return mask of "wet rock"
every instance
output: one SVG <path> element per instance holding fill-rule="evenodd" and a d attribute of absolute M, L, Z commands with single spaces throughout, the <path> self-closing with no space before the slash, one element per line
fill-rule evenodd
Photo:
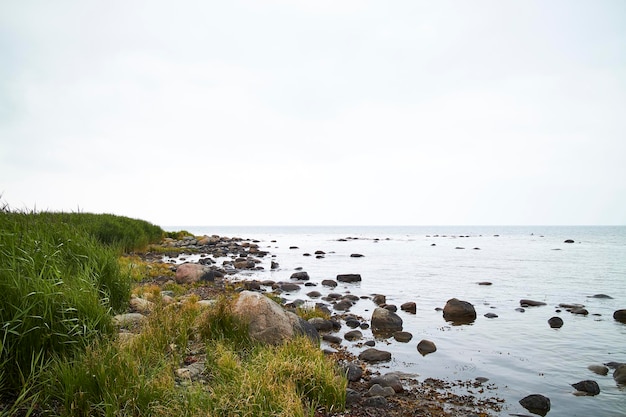
<path fill-rule="evenodd" d="M 520 305 L 523 307 L 530 307 L 541 306 L 545 306 L 546 304 L 545 302 L 532 300 L 527 299 L 523 299 L 521 300 L 520 301 Z"/>
<path fill-rule="evenodd" d="M 580 315 L 587 315 L 590 313 L 584 308 L 576 308 L 572 309 L 569 309 L 568 311 L 573 314 Z"/>
<path fill-rule="evenodd" d="M 320 283 L 324 286 L 332 288 L 335 288 L 338 284 L 336 281 L 332 280 L 325 279 Z"/>
<path fill-rule="evenodd" d="M 377 343 L 373 340 L 369 340 L 365 342 L 364 341 L 364 345 L 370 347 L 374 347 L 376 344 Z"/>
<path fill-rule="evenodd" d="M 359 354 L 358 358 L 363 361 L 369 363 L 386 362 L 391 360 L 391 352 L 384 351 L 374 348 L 368 348 Z"/>
<path fill-rule="evenodd" d="M 483 315 L 485 316 L 483 317 L 490 318 L 498 318 L 498 315 L 494 313 L 487 313 Z"/>
<path fill-rule="evenodd" d="M 619 384 L 626 384 L 626 364 L 622 364 L 617 367 L 614 372 L 613 375 L 614 380 Z"/>
<path fill-rule="evenodd" d="M 552 328 L 553 328 L 557 329 L 562 327 L 564 323 L 562 319 L 559 317 L 558 317 L 554 316 L 556 317 L 551 317 L 548 321 L 549 326 Z"/>
<path fill-rule="evenodd" d="M 290 277 L 290 279 L 299 280 L 305 281 L 310 279 L 310 278 L 307 272 L 305 271 L 294 272 Z"/>
<path fill-rule="evenodd" d="M 390 387 L 382 387 L 382 386 L 378 384 L 373 384 L 369 389 L 366 394 L 366 396 L 373 397 L 380 396 L 384 397 L 393 396 L 395 393 L 394 389 Z"/>
<path fill-rule="evenodd" d="M 271 269 L 274 270 L 279 268 L 279 263 L 274 261 L 271 261 Z"/>
<path fill-rule="evenodd" d="M 372 300 L 377 306 L 381 306 L 385 304 L 386 304 L 386 296 L 381 294 L 376 294 L 372 299 Z"/>
<path fill-rule="evenodd" d="M 574 243 L 576 242 L 572 239 L 567 239 L 563 242 L 566 243 Z"/>
<path fill-rule="evenodd" d="M 317 298 L 321 297 L 321 293 L 318 291 L 312 291 L 308 293 L 307 292 L 307 296 L 311 298 Z"/>
<path fill-rule="evenodd" d="M 613 317 L 615 320 L 626 324 L 626 309 L 619 309 L 621 310 L 617 310 L 613 313 Z"/>
<path fill-rule="evenodd" d="M 282 291 L 289 292 L 298 291 L 301 289 L 300 285 L 293 283 L 282 283 L 280 284 L 280 288 Z"/>
<path fill-rule="evenodd" d="M 333 335 L 328 334 L 324 334 L 321 339 L 332 344 L 341 344 L 343 340 L 342 339 L 341 337 Z"/>
<path fill-rule="evenodd" d="M 483 282 L 478 282 L 478 285 L 483 286 L 491 286 L 492 284 L 491 282 L 485 281 L 481 281 Z"/>
<path fill-rule="evenodd" d="M 360 274 L 341 274 L 337 275 L 336 279 L 338 282 L 351 283 L 359 282 L 362 280 Z"/>
<path fill-rule="evenodd" d="M 515 311 L 523 313 L 525 312 L 525 309 L 523 308 L 519 307 L 515 309 Z"/>
<path fill-rule="evenodd" d="M 585 393 L 588 395 L 594 396 L 599 394 L 600 390 L 599 386 L 597 382 L 592 380 L 585 380 L 574 384 L 570 384 L 577 390 Z"/>
<path fill-rule="evenodd" d="M 350 309 L 351 308 L 353 304 L 351 301 L 347 300 L 344 299 L 344 300 L 339 301 L 333 305 L 333 308 L 338 311 L 346 311 Z"/>
<path fill-rule="evenodd" d="M 354 253 L 350 255 L 350 257 L 355 258 L 359 258 L 365 256 L 363 255 L 358 253 Z"/>
<path fill-rule="evenodd" d="M 381 307 L 387 310 L 395 313 L 398 310 L 396 305 L 390 304 L 385 304 L 380 306 Z"/>
<path fill-rule="evenodd" d="M 558 305 L 560 308 L 571 309 L 577 309 L 586 307 L 582 304 L 572 303 L 561 303 Z"/>
<path fill-rule="evenodd" d="M 433 353 L 437 350 L 436 345 L 432 341 L 423 339 L 425 340 L 422 340 L 418 343 L 417 348 L 418 352 L 423 356 L 425 356 L 431 353 Z"/>
<path fill-rule="evenodd" d="M 372 315 L 371 321 L 372 331 L 388 332 L 401 331 L 403 324 L 403 320 L 395 313 L 390 311 L 383 308 L 377 307 L 374 311 Z"/>
<path fill-rule="evenodd" d="M 406 302 L 401 305 L 400 309 L 409 313 L 416 314 L 416 303 L 414 302 Z"/>
<path fill-rule="evenodd" d="M 596 374 L 604 376 L 607 375 L 609 370 L 608 367 L 601 365 L 590 365 L 589 364 L 588 369 Z"/>
<path fill-rule="evenodd" d="M 403 343 L 408 343 L 413 337 L 413 335 L 409 332 L 402 331 L 398 331 L 393 333 L 393 336 L 396 341 Z"/>
<path fill-rule="evenodd" d="M 360 326 L 361 322 L 360 324 L 359 320 L 352 318 L 348 318 L 345 323 L 346 323 L 347 326 L 353 329 L 354 329 Z"/>
<path fill-rule="evenodd" d="M 382 387 L 392 388 L 395 393 L 401 393 L 404 389 L 401 380 L 398 374 L 394 373 L 388 373 L 382 376 L 378 376 L 371 378 L 368 385 L 372 386 L 376 384 Z"/>
<path fill-rule="evenodd" d="M 354 341 L 359 340 L 363 338 L 363 335 L 361 331 L 357 330 L 351 330 L 353 331 L 346 332 L 344 336 L 345 339 L 349 341 Z"/>
<path fill-rule="evenodd" d="M 544 416 L 550 411 L 550 399 L 540 394 L 533 394 L 523 398 L 519 402 L 524 408 L 532 413 Z"/>
<path fill-rule="evenodd" d="M 473 322 L 476 318 L 476 312 L 472 304 L 466 301 L 459 300 L 455 298 L 451 298 L 453 299 L 448 300 L 443 310 L 443 316 L 445 320 L 460 324 Z"/>
<path fill-rule="evenodd" d="M 612 299 L 614 298 L 610 296 L 605 294 L 596 294 L 592 296 L 589 296 L 589 298 L 606 299 Z"/>

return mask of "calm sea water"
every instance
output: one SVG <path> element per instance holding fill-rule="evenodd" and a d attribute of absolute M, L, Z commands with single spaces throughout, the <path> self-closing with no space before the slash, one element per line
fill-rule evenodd
<path fill-rule="evenodd" d="M 466 380 L 485 376 L 498 388 L 490 393 L 506 400 L 508 406 L 501 414 L 528 413 L 517 402 L 527 395 L 537 393 L 548 396 L 553 404 L 549 416 L 626 416 L 626 387 L 616 385 L 611 375 L 599 376 L 588 370 L 587 365 L 626 361 L 626 326 L 612 319 L 613 311 L 626 307 L 626 227 L 494 227 L 440 226 L 417 227 L 182 227 L 198 235 L 213 234 L 255 239 L 275 257 L 263 259 L 264 270 L 240 275 L 244 279 L 288 280 L 296 267 L 302 267 L 316 284 L 344 273 L 361 273 L 362 283 L 340 285 L 332 291 L 319 285 L 315 289 L 321 292 L 350 292 L 356 295 L 386 294 L 387 302 L 398 305 L 411 300 L 417 303 L 417 315 L 397 311 L 404 321 L 404 329 L 415 336 L 409 344 L 379 341 L 376 347 L 394 353 L 392 362 L 378 366 L 382 372 L 397 370 L 418 374 L 418 379 L 433 377 L 451 380 Z M 479 316 L 472 325 L 454 326 L 446 322 L 437 309 L 454 297 L 473 303 Z M 596 396 L 575 396 L 571 384 L 587 379 L 597 380 L 602 392 Z M 559 303 L 583 303 L 591 314 L 583 317 L 556 309 Z M 369 300 L 361 300 L 349 311 L 369 320 L 375 305 Z M 417 342 L 427 338 L 437 345 L 437 352 L 423 357 L 416 351 Z M 524 298 L 546 302 L 547 306 L 526 308 L 524 313 L 515 310 Z M 562 329 L 551 329 L 546 321 L 555 315 L 565 320 Z M 306 300 L 309 288 L 287 297 Z M 303 255 L 317 250 L 327 253 L 323 259 Z M 272 258 L 280 263 L 280 269 L 271 271 L 269 265 Z M 344 340 L 344 345 L 357 354 L 361 349 Z M 595 294 L 608 294 L 612 299 L 589 298 Z M 490 281 L 492 286 L 478 286 L 480 281 Z M 496 313 L 498 318 L 485 318 L 485 313 Z M 365 339 L 373 339 L 371 332 L 364 331 Z M 360 258 L 349 257 L 354 253 L 365 255 Z M 563 242 L 573 238 L 573 245 Z M 338 239 L 357 238 L 343 242 Z"/>

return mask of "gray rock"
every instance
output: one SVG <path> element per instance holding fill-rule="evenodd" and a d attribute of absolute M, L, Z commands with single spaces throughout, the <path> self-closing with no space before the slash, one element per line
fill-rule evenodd
<path fill-rule="evenodd" d="M 612 299 L 614 298 L 610 296 L 605 294 L 596 294 L 592 296 L 589 296 L 589 298 L 606 299 Z"/>
<path fill-rule="evenodd" d="M 293 283 L 281 283 L 280 285 L 280 289 L 286 292 L 289 292 L 298 291 L 301 289 L 300 285 Z"/>
<path fill-rule="evenodd" d="M 326 334 L 325 333 L 322 337 L 323 340 L 328 342 L 332 344 L 341 344 L 343 339 L 338 336 Z"/>
<path fill-rule="evenodd" d="M 386 387 L 393 388 L 394 392 L 399 393 L 403 391 L 404 389 L 399 375 L 395 373 L 389 373 L 384 375 L 371 378 L 368 384 L 370 386 L 374 386 L 372 385 L 377 384 L 382 387 Z"/>
<path fill-rule="evenodd" d="M 418 352 L 423 356 L 427 355 L 428 354 L 433 353 L 437 350 L 436 346 L 432 341 L 428 340 L 422 340 L 418 343 L 417 348 Z"/>
<path fill-rule="evenodd" d="M 363 335 L 361 331 L 357 330 L 353 330 L 346 333 L 345 332 L 344 338 L 349 341 L 354 341 L 359 340 L 363 338 Z"/>
<path fill-rule="evenodd" d="M 279 304 L 258 292 L 242 291 L 233 306 L 233 314 L 243 319 L 249 323 L 248 329 L 251 338 L 260 342 L 270 344 L 277 345 L 288 339 L 299 333 L 294 327 L 295 319 L 289 316 L 295 314 L 286 312 Z M 300 325 L 300 320 L 296 322 Z"/>
<path fill-rule="evenodd" d="M 307 292 L 307 296 L 311 298 L 317 298 L 321 297 L 321 293 L 318 291 L 312 291 L 308 293 Z"/>
<path fill-rule="evenodd" d="M 416 303 L 414 302 L 406 302 L 401 305 L 400 309 L 409 313 L 416 314 Z"/>
<path fill-rule="evenodd" d="M 626 309 L 619 309 L 621 310 L 617 310 L 613 313 L 613 317 L 615 320 L 626 324 Z"/>
<path fill-rule="evenodd" d="M 548 321 L 549 326 L 552 328 L 560 328 L 562 327 L 564 323 L 562 319 L 559 317 L 554 316 L 556 317 L 551 317 Z"/>
<path fill-rule="evenodd" d="M 451 298 L 453 299 L 448 300 L 443 310 L 443 316 L 445 320 L 460 324 L 469 323 L 473 322 L 476 318 L 476 312 L 472 304 L 466 301 L 459 300 L 455 298 Z"/>
<path fill-rule="evenodd" d="M 361 367 L 354 363 L 349 362 L 343 365 L 342 368 L 345 374 L 348 381 L 355 382 L 360 380 L 363 374 L 363 371 Z"/>
<path fill-rule="evenodd" d="M 525 397 L 518 402 L 524 407 L 524 408 L 532 413 L 544 416 L 550 411 L 550 399 L 540 394 L 533 394 Z"/>
<path fill-rule="evenodd" d="M 588 369 L 596 374 L 604 376 L 607 375 L 609 370 L 608 367 L 601 365 L 590 365 L 589 364 Z"/>
<path fill-rule="evenodd" d="M 387 407 L 388 403 L 385 397 L 379 396 L 373 396 L 375 397 L 370 397 L 366 398 L 364 402 L 365 406 L 370 407 L 379 408 L 383 408 Z"/>
<path fill-rule="evenodd" d="M 359 359 L 365 362 L 371 363 L 382 362 L 386 362 L 391 360 L 391 353 L 386 351 L 379 350 L 375 348 L 368 348 L 359 354 Z"/>
<path fill-rule="evenodd" d="M 326 279 L 321 282 L 322 285 L 327 287 L 334 288 L 338 285 L 336 281 L 332 280 L 330 280 Z"/>
<path fill-rule="evenodd" d="M 626 384 L 626 364 L 622 364 L 617 367 L 614 372 L 613 375 L 614 380 L 619 384 Z"/>
<path fill-rule="evenodd" d="M 402 331 L 398 331 L 393 333 L 393 336 L 396 341 L 403 343 L 407 343 L 412 339 L 413 335 L 409 332 Z"/>
<path fill-rule="evenodd" d="M 334 328 L 332 321 L 319 317 L 315 317 L 308 320 L 308 322 L 315 327 L 315 329 L 319 332 L 329 332 L 333 330 Z"/>
<path fill-rule="evenodd" d="M 570 384 L 577 390 L 585 393 L 588 395 L 594 396 L 599 394 L 600 390 L 599 386 L 597 382 L 592 380 L 585 380 L 574 384 Z"/>
<path fill-rule="evenodd" d="M 361 395 L 356 391 L 352 389 L 348 388 L 347 387 L 346 394 L 346 405 L 349 405 L 354 404 L 359 402 L 361 398 Z"/>
<path fill-rule="evenodd" d="M 382 386 L 378 384 L 373 384 L 369 389 L 366 394 L 369 397 L 381 396 L 384 397 L 393 396 L 395 393 L 394 389 L 390 387 L 382 387 Z"/>
<path fill-rule="evenodd" d="M 121 314 L 114 316 L 112 321 L 114 325 L 121 327 L 133 327 L 139 325 L 146 320 L 145 316 L 139 313 L 127 313 L 125 314 Z"/>
<path fill-rule="evenodd" d="M 338 282 L 351 283 L 360 282 L 361 280 L 361 275 L 359 274 L 338 274 L 336 278 Z"/>
<path fill-rule="evenodd" d="M 350 309 L 351 308 L 353 304 L 351 301 L 347 300 L 344 299 L 344 300 L 339 301 L 333 305 L 333 308 L 338 311 L 346 311 Z"/>
<path fill-rule="evenodd" d="M 371 321 L 372 331 L 389 332 L 400 331 L 402 330 L 403 320 L 395 313 L 383 308 L 377 307 L 374 311 L 372 315 Z"/>
<path fill-rule="evenodd" d="M 290 279 L 301 280 L 305 281 L 310 279 L 310 278 L 307 272 L 303 271 L 299 271 L 301 272 L 296 272 L 291 275 L 290 278 Z"/>
<path fill-rule="evenodd" d="M 544 306 L 547 304 L 544 302 L 526 299 L 522 299 L 521 301 L 520 299 L 520 305 L 523 307 L 531 307 L 540 306 Z"/>
<path fill-rule="evenodd" d="M 498 318 L 498 315 L 494 313 L 490 313 L 492 312 L 484 314 L 484 317 L 489 318 Z"/>
<path fill-rule="evenodd" d="M 386 304 L 386 296 L 381 294 L 377 294 L 373 296 L 372 300 L 377 306 L 381 306 L 385 304 Z"/>

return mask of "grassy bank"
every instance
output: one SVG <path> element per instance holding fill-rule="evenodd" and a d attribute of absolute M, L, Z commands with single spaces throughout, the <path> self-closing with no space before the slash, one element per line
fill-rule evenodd
<path fill-rule="evenodd" d="M 231 314 L 227 296 L 211 307 L 202 309 L 193 300 L 167 305 L 161 301 L 158 287 L 153 290 L 154 309 L 135 337 L 120 339 L 112 322 L 112 314 L 126 310 L 133 280 L 137 280 L 137 268 L 128 268 L 128 261 L 119 261 L 127 252 L 140 250 L 164 237 L 163 230 L 144 221 L 118 216 L 83 213 L 35 213 L 15 212 L 0 210 L 0 396 L 0 416 L 27 415 L 71 416 L 276 416 L 310 416 L 317 405 L 332 409 L 342 408 L 345 401 L 345 380 L 320 350 L 305 339 L 298 339 L 278 347 L 261 346 L 247 338 L 247 327 Z M 206 364 L 201 380 L 187 380 L 175 372 L 188 360 L 192 351 L 201 353 Z"/>

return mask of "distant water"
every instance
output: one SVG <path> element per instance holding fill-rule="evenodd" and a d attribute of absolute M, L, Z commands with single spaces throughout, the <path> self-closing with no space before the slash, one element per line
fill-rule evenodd
<path fill-rule="evenodd" d="M 611 375 L 599 376 L 588 370 L 587 365 L 626 361 L 626 326 L 611 318 L 614 310 L 626 308 L 626 227 L 559 227 L 555 226 L 517 227 L 492 226 L 364 227 L 186 227 L 171 228 L 171 230 L 185 229 L 198 235 L 234 236 L 259 240 L 261 248 L 276 256 L 262 259 L 265 270 L 239 275 L 243 279 L 288 281 L 295 268 L 302 267 L 316 284 L 344 273 L 360 273 L 363 280 L 360 284 L 344 284 L 332 291 L 319 285 L 315 288 L 324 294 L 349 291 L 355 295 L 386 294 L 388 303 L 399 306 L 406 301 L 417 302 L 417 315 L 397 311 L 404 321 L 404 329 L 415 336 L 409 344 L 377 342 L 377 347 L 393 352 L 393 361 L 380 366 L 382 372 L 397 370 L 419 374 L 419 379 L 430 377 L 461 381 L 485 376 L 499 388 L 490 393 L 508 401 L 502 415 L 527 412 L 517 402 L 526 395 L 538 393 L 548 396 L 553 404 L 549 416 L 611 417 L 626 415 L 626 387 L 616 385 Z M 436 309 L 454 297 L 473 303 L 479 317 L 472 325 L 451 326 Z M 575 396 L 571 384 L 590 378 L 598 382 L 602 393 L 594 397 Z M 559 303 L 584 304 L 591 314 L 583 317 L 556 309 Z M 370 300 L 361 300 L 349 311 L 370 320 L 374 305 Z M 422 357 L 415 348 L 421 339 L 429 339 L 437 345 L 438 352 Z M 526 308 L 524 313 L 517 311 L 520 299 L 543 301 L 547 306 Z M 553 316 L 562 317 L 565 325 L 560 329 L 551 329 L 546 321 Z M 305 287 L 287 298 L 307 300 Z M 280 263 L 280 270 L 271 271 L 269 264 L 272 259 Z M 345 340 L 343 344 L 356 354 L 361 350 Z M 317 249 L 326 252 L 324 259 L 317 259 L 313 254 Z M 612 299 L 589 298 L 595 294 L 608 294 Z M 484 318 L 485 313 L 496 313 L 498 318 Z M 478 286 L 480 281 L 490 281 L 492 286 Z M 373 339 L 371 332 L 364 331 L 365 339 Z M 354 253 L 365 255 L 360 258 L 349 257 Z M 576 243 L 563 243 L 572 238 Z"/>

